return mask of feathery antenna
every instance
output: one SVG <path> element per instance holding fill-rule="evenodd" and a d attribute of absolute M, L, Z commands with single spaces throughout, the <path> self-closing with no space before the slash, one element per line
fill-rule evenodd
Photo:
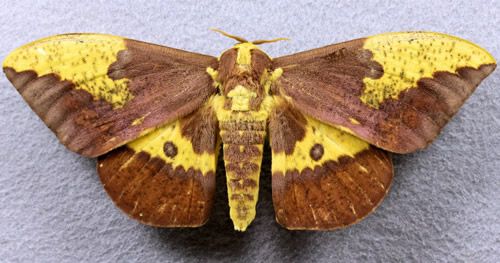
<path fill-rule="evenodd" d="M 241 43 L 251 43 L 257 45 L 268 43 L 271 43 L 280 41 L 291 40 L 288 38 L 277 38 L 269 40 L 261 40 L 249 41 L 244 38 L 230 34 L 226 32 L 216 28 L 210 28 L 211 31 L 217 32 L 227 37 L 235 40 Z"/>
<path fill-rule="evenodd" d="M 210 30 L 217 32 L 229 38 L 236 40 L 241 43 L 245 43 L 250 41 L 238 36 L 232 35 L 226 32 L 216 28 L 210 28 Z"/>

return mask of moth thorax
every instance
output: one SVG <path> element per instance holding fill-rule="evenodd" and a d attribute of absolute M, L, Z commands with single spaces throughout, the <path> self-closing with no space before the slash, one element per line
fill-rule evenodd
<path fill-rule="evenodd" d="M 227 97 L 231 99 L 231 110 L 234 111 L 249 111 L 251 107 L 250 108 L 251 99 L 255 98 L 257 97 L 257 93 L 241 85 L 237 85 L 236 87 L 229 92 L 228 91 Z"/>

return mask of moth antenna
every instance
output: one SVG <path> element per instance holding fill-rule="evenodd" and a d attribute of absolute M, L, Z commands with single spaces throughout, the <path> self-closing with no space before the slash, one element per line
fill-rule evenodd
<path fill-rule="evenodd" d="M 217 32 L 227 37 L 235 40 L 241 43 L 245 43 L 250 41 L 238 36 L 232 35 L 226 32 L 216 28 L 210 28 L 211 31 Z"/>
<path fill-rule="evenodd" d="M 264 44 L 267 43 L 271 43 L 281 41 L 288 41 L 292 39 L 286 38 L 274 38 L 276 39 L 266 40 L 257 40 L 250 42 L 256 45 Z"/>

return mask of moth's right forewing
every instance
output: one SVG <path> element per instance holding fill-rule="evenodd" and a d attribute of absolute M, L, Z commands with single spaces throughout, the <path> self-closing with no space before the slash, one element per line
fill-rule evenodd
<path fill-rule="evenodd" d="M 216 67 L 217 58 L 109 35 L 93 34 L 67 34 L 45 38 L 16 49 L 4 61 L 3 68 L 6 75 L 30 106 L 56 135 L 63 144 L 73 151 L 89 157 L 99 156 L 148 132 L 154 128 L 183 116 L 197 109 L 215 90 L 212 86 L 212 80 L 205 70 L 209 66 Z"/>

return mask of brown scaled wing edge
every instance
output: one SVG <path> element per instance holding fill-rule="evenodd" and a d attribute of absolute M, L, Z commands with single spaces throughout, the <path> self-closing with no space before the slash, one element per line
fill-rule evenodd
<path fill-rule="evenodd" d="M 195 227 L 203 225 L 208 219 L 213 205 L 213 198 L 215 191 L 215 175 L 212 171 L 205 175 L 191 168 L 186 170 L 181 167 L 173 169 L 171 165 L 158 158 L 152 158 L 146 153 L 142 152 L 136 153 L 131 149 L 124 146 L 98 158 L 98 173 L 106 191 L 115 204 L 126 214 L 144 224 L 160 227 Z"/>
<path fill-rule="evenodd" d="M 296 170 L 273 174 L 272 179 L 273 202 L 278 223 L 288 229 L 299 230 L 333 230 L 355 224 L 374 211 L 388 193 L 393 177 L 393 167 L 389 152 L 373 147 L 357 154 L 354 158 L 343 157 L 337 162 L 328 160 L 323 166 L 317 166 L 313 169 L 307 168 L 300 172 Z M 360 165 L 364 167 L 365 171 L 358 169 Z"/>

